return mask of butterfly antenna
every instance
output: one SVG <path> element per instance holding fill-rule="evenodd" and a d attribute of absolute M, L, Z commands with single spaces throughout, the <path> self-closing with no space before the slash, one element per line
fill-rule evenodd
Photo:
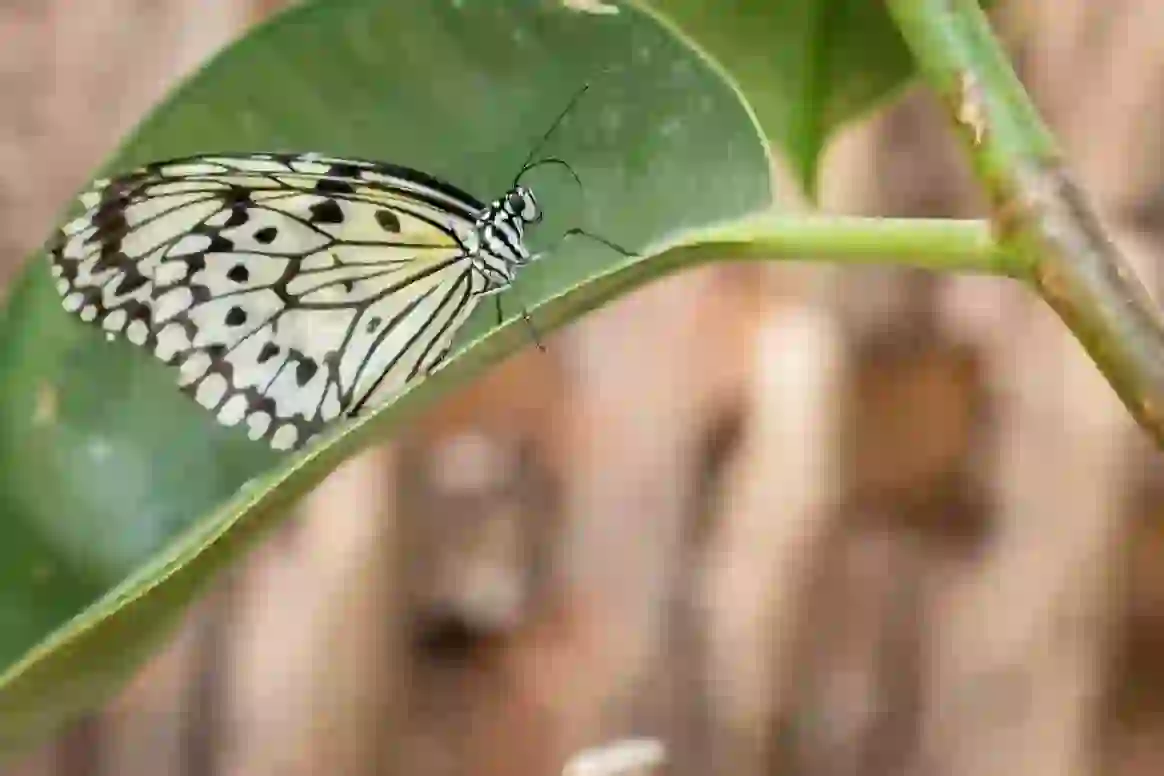
<path fill-rule="evenodd" d="M 521 167 L 523 173 L 519 173 L 518 178 L 530 167 L 531 163 L 566 117 L 573 109 L 590 87 L 590 83 L 586 82 L 577 90 L 563 109 L 553 121 L 548 129 L 534 146 Z M 517 178 L 514 180 L 516 186 Z"/>
<path fill-rule="evenodd" d="M 551 165 L 562 167 L 569 173 L 580 189 L 584 192 L 584 187 L 579 176 L 573 168 L 565 161 L 559 158 L 553 157 L 547 157 L 524 165 L 521 171 L 515 179 L 515 185 L 523 177 L 525 173 L 540 166 Z"/>

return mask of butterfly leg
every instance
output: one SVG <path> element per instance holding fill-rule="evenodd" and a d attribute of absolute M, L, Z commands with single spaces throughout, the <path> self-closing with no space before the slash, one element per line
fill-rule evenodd
<path fill-rule="evenodd" d="M 624 256 L 630 258 L 634 257 L 638 255 L 610 240 L 581 228 L 575 227 L 566 231 L 559 240 L 559 244 L 563 242 L 568 238 L 572 236 L 582 236 L 599 243 Z"/>
<path fill-rule="evenodd" d="M 532 321 L 527 311 L 523 305 L 522 312 L 522 316 L 534 342 L 537 347 L 541 352 L 545 353 L 547 350 L 544 344 L 541 342 L 539 333 Z"/>
<path fill-rule="evenodd" d="M 523 304 L 521 311 L 521 315 L 530 333 L 532 340 L 540 351 L 546 352 L 546 348 L 542 342 L 538 331 L 527 311 Z M 501 295 L 499 292 L 503 289 L 499 289 L 493 293 L 495 301 L 495 307 L 497 318 L 497 324 L 500 325 L 504 319 L 502 308 Z"/>

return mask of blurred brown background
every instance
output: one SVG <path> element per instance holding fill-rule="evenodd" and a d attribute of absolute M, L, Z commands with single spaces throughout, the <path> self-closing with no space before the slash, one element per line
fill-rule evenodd
<path fill-rule="evenodd" d="M 523 354 L 439 408 L 389 448 L 370 452 L 337 472 L 283 529 L 193 612 L 180 635 L 109 708 L 73 727 L 11 769 L 17 776 L 261 776 L 265 774 L 552 776 L 576 749 L 631 734 L 663 738 L 676 776 L 1081 775 L 1147 776 L 1164 773 L 1164 467 L 1058 321 L 1021 289 L 997 281 L 789 266 L 720 268 L 678 276 L 601 311 L 549 341 L 549 355 Z M 0 4 L 0 264 L 8 279 L 88 172 L 174 79 L 280 3 L 269 0 L 7 0 Z M 1156 0 L 1008 0 L 998 20 L 1028 84 L 1119 240 L 1152 283 L 1164 232 L 1164 6 Z M 983 212 L 933 101 L 916 92 L 876 120 L 850 130 L 829 152 L 824 189 L 828 208 L 869 214 L 972 215 Z"/>

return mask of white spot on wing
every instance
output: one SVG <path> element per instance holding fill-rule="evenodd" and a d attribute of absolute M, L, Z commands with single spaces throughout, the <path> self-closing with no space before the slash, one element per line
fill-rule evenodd
<path fill-rule="evenodd" d="M 164 168 L 163 173 L 166 177 L 197 176 L 198 175 L 213 175 L 222 173 L 223 169 L 217 165 L 191 162 L 192 163 L 182 163 L 170 165 Z"/>
<path fill-rule="evenodd" d="M 180 367 L 179 374 L 179 385 L 182 386 L 190 384 L 202 376 L 207 370 L 211 364 L 211 357 L 204 351 L 195 351 L 188 356 Z"/>
<path fill-rule="evenodd" d="M 181 352 L 190 348 L 191 343 L 185 330 L 179 323 L 170 323 L 162 328 L 158 334 L 155 352 L 158 358 L 166 361 Z"/>
<path fill-rule="evenodd" d="M 78 261 L 86 258 L 87 253 L 91 250 L 86 241 L 90 240 L 96 232 L 95 227 L 91 227 L 79 233 L 70 237 L 62 250 L 62 256 Z"/>
<path fill-rule="evenodd" d="M 161 287 L 172 285 L 181 281 L 185 278 L 188 272 L 188 267 L 185 261 L 178 260 L 161 262 L 154 274 L 154 282 Z"/>
<path fill-rule="evenodd" d="M 182 286 L 178 286 L 161 295 L 157 301 L 155 308 L 155 320 L 160 323 L 166 321 L 187 310 L 193 302 L 193 294 L 189 288 Z"/>
<path fill-rule="evenodd" d="M 149 331 L 148 327 L 142 320 L 133 320 L 128 326 L 126 330 L 126 335 L 130 342 L 137 345 L 143 345 L 147 340 Z"/>
<path fill-rule="evenodd" d="M 273 435 L 271 441 L 271 447 L 276 450 L 289 450 L 294 446 L 298 437 L 298 429 L 292 424 L 288 423 L 281 426 Z"/>
<path fill-rule="evenodd" d="M 270 425 L 271 417 L 268 413 L 261 411 L 256 411 L 248 416 L 246 421 L 248 426 L 248 437 L 253 440 L 258 440 L 265 434 Z"/>
<path fill-rule="evenodd" d="M 315 175 L 323 175 L 327 173 L 329 169 L 329 165 L 313 161 L 309 161 L 305 159 L 302 161 L 292 162 L 291 167 L 294 171 L 306 174 Z"/>
<path fill-rule="evenodd" d="M 225 379 L 221 374 L 213 373 L 205 377 L 196 390 L 195 397 L 199 404 L 210 409 L 214 409 L 222 399 L 228 387 Z"/>
<path fill-rule="evenodd" d="M 204 181 L 185 181 L 178 180 L 152 184 L 149 189 L 150 196 L 159 196 L 191 192 L 201 192 L 205 193 L 208 189 L 220 189 L 222 186 Z"/>
<path fill-rule="evenodd" d="M 207 157 L 206 161 L 219 163 L 238 171 L 259 173 L 278 172 L 286 172 L 287 168 L 284 164 L 265 158 L 257 156 L 230 159 L 218 157 Z"/>
<path fill-rule="evenodd" d="M 248 401 L 244 396 L 237 394 L 227 400 L 218 414 L 218 418 L 219 422 L 226 426 L 233 426 L 239 423 L 246 414 L 248 407 Z"/>
<path fill-rule="evenodd" d="M 79 233 L 92 226 L 92 222 L 90 216 L 82 216 L 70 221 L 63 226 L 62 230 L 66 235 L 71 236 Z"/>
<path fill-rule="evenodd" d="M 106 330 L 116 332 L 124 328 L 127 318 L 127 313 L 123 310 L 119 309 L 111 312 L 103 320 L 102 325 Z"/>

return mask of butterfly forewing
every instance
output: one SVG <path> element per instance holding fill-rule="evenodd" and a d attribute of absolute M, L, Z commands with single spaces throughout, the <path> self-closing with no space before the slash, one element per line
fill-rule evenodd
<path fill-rule="evenodd" d="M 304 155 L 207 156 L 154 164 L 112 181 L 100 181 L 80 199 L 87 211 L 64 227 L 50 253 L 65 308 L 145 348 L 177 369 L 178 384 L 226 425 L 244 425 L 252 439 L 264 439 L 277 449 L 297 448 L 336 418 L 387 401 L 412 379 L 435 369 L 488 283 L 474 268 L 466 245 L 485 206 L 466 193 L 417 171 L 378 163 Z"/>

